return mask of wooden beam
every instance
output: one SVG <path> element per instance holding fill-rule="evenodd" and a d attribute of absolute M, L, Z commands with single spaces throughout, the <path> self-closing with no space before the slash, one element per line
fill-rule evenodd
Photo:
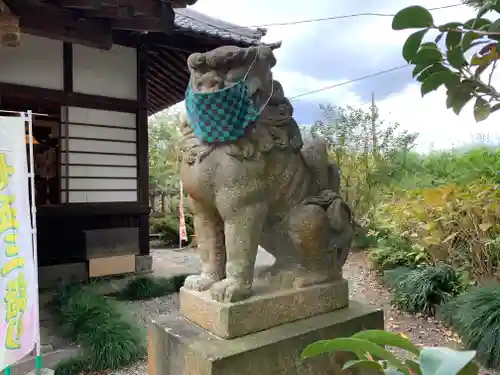
<path fill-rule="evenodd" d="M 197 1 L 198 0 L 169 0 L 170 3 L 173 8 L 185 8 L 188 6 L 194 5 Z"/>
<path fill-rule="evenodd" d="M 58 5 L 61 7 L 68 8 L 72 8 L 90 10 L 100 9 L 102 6 L 102 0 L 58 0 Z"/>
<path fill-rule="evenodd" d="M 113 18 L 111 19 L 125 19 L 129 18 L 134 17 L 134 9 L 130 7 L 126 6 L 105 6 L 98 10 L 85 10 L 85 16 L 88 17 Z"/>
<path fill-rule="evenodd" d="M 138 31 L 157 32 L 171 34 L 174 24 L 175 13 L 169 5 L 162 3 L 156 13 L 153 17 L 144 17 L 146 16 L 116 19 L 112 23 L 112 27 L 116 29 L 132 31 Z"/>
<path fill-rule="evenodd" d="M 13 14 L 12 14 L 11 10 L 4 0 L 0 0 L 0 45 L 8 47 L 16 47 L 20 45 L 20 36 L 19 19 Z"/>
<path fill-rule="evenodd" d="M 131 31 L 135 31 L 160 32 L 169 32 L 163 29 L 164 25 L 162 25 L 159 18 L 145 18 L 133 17 L 135 18 L 119 19 L 112 20 L 112 28 L 115 29 Z"/>
<path fill-rule="evenodd" d="M 0 82 L 0 96 L 5 95 L 11 95 L 15 92 L 15 96 L 30 99 L 36 98 L 44 102 L 70 106 L 104 110 L 131 113 L 136 113 L 139 108 L 141 108 L 141 104 L 136 100 L 122 99 L 93 95 L 77 93 L 70 93 L 62 91 L 15 84 L 5 83 Z"/>
<path fill-rule="evenodd" d="M 66 9 L 61 9 L 45 3 L 38 3 L 36 6 L 28 2 L 18 2 L 12 10 L 14 13 L 22 15 L 20 22 L 21 29 L 29 33 L 66 42 L 80 44 L 95 48 L 109 50 L 112 45 L 112 31 L 110 23 L 106 20 L 102 19 L 88 20 L 77 16 L 76 12 Z"/>
<path fill-rule="evenodd" d="M 152 17 L 158 15 L 158 11 L 160 0 L 106 0 L 106 4 L 102 8 L 108 7 L 112 8 L 123 7 L 128 8 L 132 10 L 134 16 L 147 16 Z"/>
<path fill-rule="evenodd" d="M 55 24 L 49 26 L 38 18 L 28 19 L 23 17 L 21 24 L 21 29 L 26 33 L 48 38 L 53 39 L 60 40 L 64 42 L 78 44 L 103 50 L 110 50 L 112 46 L 112 38 L 111 29 L 101 32 L 90 25 L 77 27 L 68 30 Z"/>

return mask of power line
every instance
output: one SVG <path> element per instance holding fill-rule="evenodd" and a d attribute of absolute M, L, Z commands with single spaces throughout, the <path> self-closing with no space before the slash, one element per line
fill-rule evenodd
<path fill-rule="evenodd" d="M 302 93 L 298 95 L 294 96 L 290 98 L 291 100 L 308 95 L 324 91 L 342 86 L 352 83 L 384 74 L 404 68 L 410 66 L 410 64 L 407 64 L 395 67 L 385 70 L 374 73 L 364 76 L 353 79 L 336 84 L 328 86 L 318 89 Z"/>
<path fill-rule="evenodd" d="M 396 14 L 382 13 L 364 12 L 366 13 L 359 13 L 327 17 L 323 18 L 307 19 L 295 21 L 276 23 L 248 26 L 239 26 L 237 25 L 224 27 L 218 24 L 211 23 L 204 20 L 193 17 L 186 14 L 181 14 L 181 16 L 203 24 L 219 30 L 232 33 L 244 38 L 251 38 L 253 37 L 247 34 L 241 34 L 248 31 L 243 28 L 251 28 L 259 30 L 266 27 L 281 26 L 303 24 L 308 23 L 319 22 L 342 19 L 367 16 L 390 17 L 394 17 Z M 427 9 L 430 11 L 441 10 L 465 5 L 461 3 L 431 8 Z"/>
<path fill-rule="evenodd" d="M 364 13 L 360 13 L 345 15 L 336 16 L 321 18 L 308 19 L 295 21 L 276 23 L 263 24 L 259 25 L 245 26 L 251 28 L 261 28 L 266 27 L 281 26 L 301 24 L 308 23 L 325 21 L 341 19 L 358 17 L 367 16 L 390 17 L 394 17 L 396 14 L 382 13 L 377 13 L 368 12 Z M 430 11 L 446 9 L 465 5 L 459 2 L 459 4 L 455 4 L 438 7 L 427 9 Z"/>

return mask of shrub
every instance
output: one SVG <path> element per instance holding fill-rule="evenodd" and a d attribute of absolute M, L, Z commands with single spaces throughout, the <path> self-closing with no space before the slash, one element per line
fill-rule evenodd
<path fill-rule="evenodd" d="M 401 237 L 391 236 L 379 238 L 376 246 L 369 254 L 369 258 L 374 268 L 380 271 L 391 269 L 403 266 L 414 267 L 425 262 L 428 258 L 425 249 L 417 244 L 411 244 L 405 239 Z"/>
<path fill-rule="evenodd" d="M 185 278 L 189 275 L 179 275 L 171 278 L 162 278 L 150 276 L 141 276 L 133 279 L 126 285 L 124 289 L 119 292 L 116 297 L 121 299 L 132 300 L 140 300 L 156 298 L 178 292 L 183 285 Z"/>
<path fill-rule="evenodd" d="M 399 267 L 392 269 L 384 271 L 383 276 L 383 280 L 389 287 L 393 289 L 402 281 L 407 277 L 410 272 L 414 270 L 413 268 L 406 267 L 402 266 L 404 267 Z"/>
<path fill-rule="evenodd" d="M 442 316 L 445 322 L 451 325 L 456 332 L 461 337 L 462 341 L 466 347 L 476 350 L 478 354 L 478 358 L 486 367 L 496 368 L 500 367 L 500 283 L 495 283 L 485 287 L 478 287 L 470 290 L 458 296 L 443 307 L 442 312 Z"/>
<path fill-rule="evenodd" d="M 160 238 L 163 244 L 173 246 L 179 244 L 179 214 L 167 214 L 162 217 L 150 218 L 150 233 L 157 233 L 162 234 Z M 186 228 L 189 241 L 194 234 L 194 230 L 193 221 L 192 215 L 186 213 L 185 218 Z"/>
<path fill-rule="evenodd" d="M 500 198 L 500 185 L 477 181 L 466 185 L 451 184 L 444 186 L 414 190 L 393 194 L 389 201 L 379 206 L 379 218 L 382 226 L 390 227 L 395 236 L 401 236 L 426 249 L 427 254 L 436 262 L 441 261 L 464 266 L 469 273 L 478 279 L 500 275 L 500 251 L 493 240 L 500 235 L 500 207 L 498 203 Z"/>
<path fill-rule="evenodd" d="M 435 315 L 437 307 L 449 301 L 452 297 L 457 295 L 463 291 L 467 286 L 466 278 L 451 267 L 447 265 L 440 265 L 436 266 L 424 266 L 413 270 L 406 268 L 387 275 L 388 281 L 393 290 L 393 296 L 392 303 L 396 306 L 409 312 L 414 313 L 420 312 L 429 315 Z"/>
<path fill-rule="evenodd" d="M 72 369 L 77 370 L 83 366 L 92 371 L 100 371 L 110 369 L 117 369 L 131 364 L 143 358 L 147 352 L 143 333 L 137 325 L 130 322 L 125 316 L 120 313 L 119 308 L 112 300 L 103 296 L 94 294 L 75 284 L 61 288 L 56 298 L 56 312 L 64 335 L 78 343 L 83 348 L 82 357 L 72 362 L 61 362 L 60 373 L 66 373 Z"/>
<path fill-rule="evenodd" d="M 69 375 L 82 374 L 90 370 L 90 365 L 88 359 L 82 356 L 77 356 L 79 357 L 70 358 L 60 361 L 55 368 L 54 375 Z"/>

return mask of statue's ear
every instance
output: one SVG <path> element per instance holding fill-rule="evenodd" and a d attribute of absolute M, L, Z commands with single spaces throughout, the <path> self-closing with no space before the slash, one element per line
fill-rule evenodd
<path fill-rule="evenodd" d="M 274 67 L 276 65 L 277 61 L 274 55 L 273 50 L 270 46 L 266 45 L 260 45 L 258 48 L 257 46 L 258 50 L 259 58 L 264 61 L 268 64 L 270 68 Z"/>
<path fill-rule="evenodd" d="M 202 66 L 206 64 L 206 59 L 204 54 L 198 53 L 194 53 L 189 56 L 189 57 L 187 61 L 188 68 L 191 70 L 199 70 Z"/>

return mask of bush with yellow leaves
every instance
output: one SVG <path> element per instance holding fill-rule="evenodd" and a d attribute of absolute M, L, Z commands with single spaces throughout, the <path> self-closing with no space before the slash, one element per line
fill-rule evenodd
<path fill-rule="evenodd" d="M 394 234 L 399 235 L 410 243 L 419 245 L 425 248 L 430 260 L 434 262 L 443 262 L 460 265 L 479 281 L 492 278 L 500 278 L 500 207 L 499 203 L 500 195 L 500 185 L 484 182 L 479 180 L 466 185 L 450 184 L 438 187 L 424 188 L 395 193 L 382 204 L 378 206 L 378 217 L 380 227 L 388 229 Z"/>

